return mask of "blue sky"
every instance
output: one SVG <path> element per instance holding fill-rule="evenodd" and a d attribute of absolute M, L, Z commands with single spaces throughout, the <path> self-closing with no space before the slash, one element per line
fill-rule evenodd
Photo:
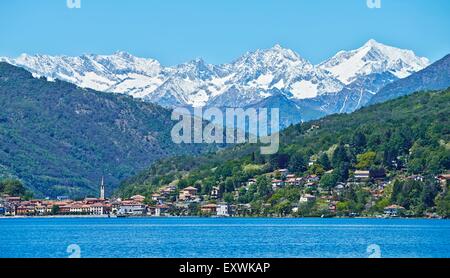
<path fill-rule="evenodd" d="M 172 65 L 201 57 L 207 62 L 216 64 L 229 62 L 246 52 L 261 48 L 268 48 L 277 43 L 294 50 L 313 63 L 318 63 L 340 50 L 357 48 L 371 38 L 383 43 L 413 50 L 418 54 L 434 61 L 450 53 L 450 0 L 381 0 L 381 9 L 368 9 L 365 0 L 136 0 L 81 0 L 81 9 L 67 9 L 66 0 L 1 0 L 0 5 L 0 56 L 17 56 L 22 53 L 80 55 L 86 53 L 109 54 L 121 49 L 137 56 L 157 58 L 163 65 Z"/>

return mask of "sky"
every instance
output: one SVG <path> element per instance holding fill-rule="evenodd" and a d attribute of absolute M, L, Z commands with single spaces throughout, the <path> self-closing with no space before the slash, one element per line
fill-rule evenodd
<path fill-rule="evenodd" d="M 0 56 L 16 57 L 22 53 L 58 55 L 111 54 L 117 51 L 125 51 L 137 56 L 157 59 L 164 65 L 170 66 L 201 57 L 208 63 L 218 64 L 231 62 L 248 51 L 269 48 L 276 44 L 292 49 L 316 65 L 339 51 L 358 48 L 371 38 L 388 45 L 414 50 L 416 54 L 434 61 L 450 53 L 450 0 L 381 0 L 381 8 L 369 8 L 366 0 L 81 0 L 81 8 L 68 9 L 66 0 L 0 0 Z"/>

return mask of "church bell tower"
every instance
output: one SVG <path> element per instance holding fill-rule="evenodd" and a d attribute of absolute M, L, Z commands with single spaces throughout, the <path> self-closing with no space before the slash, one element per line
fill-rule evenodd
<path fill-rule="evenodd" d="M 105 199 L 105 189 L 104 182 L 104 178 L 103 176 L 101 180 L 100 191 L 100 199 Z"/>

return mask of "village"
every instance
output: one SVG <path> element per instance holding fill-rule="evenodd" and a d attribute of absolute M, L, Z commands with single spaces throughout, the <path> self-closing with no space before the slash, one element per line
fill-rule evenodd
<path fill-rule="evenodd" d="M 75 201 L 65 196 L 61 196 L 54 200 L 47 198 L 42 200 L 38 199 L 25 200 L 20 197 L 4 195 L 0 197 L 0 216 L 93 216 L 112 217 L 145 216 L 155 217 L 170 216 L 202 216 L 225 217 L 235 216 L 239 217 L 257 215 L 249 203 L 224 202 L 220 187 L 213 187 L 209 194 L 200 195 L 198 187 L 190 186 L 180 189 L 175 185 L 167 185 L 148 196 L 136 195 L 126 199 L 116 198 L 109 199 L 105 197 L 105 185 L 102 177 L 99 197 Z M 392 182 L 383 173 L 373 173 L 368 170 L 356 170 L 346 183 L 339 183 L 330 190 L 325 190 L 319 186 L 320 177 L 316 175 L 308 175 L 300 177 L 290 173 L 287 169 L 277 169 L 271 177 L 271 189 L 274 193 L 283 188 L 295 188 L 300 189 L 302 193 L 297 203 L 290 208 L 290 212 L 282 216 L 288 216 L 297 212 L 302 205 L 319 202 L 326 207 L 330 215 L 336 214 L 340 196 L 350 187 L 364 186 L 370 194 L 370 201 L 365 205 L 369 207 L 383 196 L 385 188 Z M 400 216 L 404 208 L 394 204 L 384 207 L 383 214 L 376 216 L 387 217 L 393 217 Z M 246 191 L 257 182 L 257 178 L 251 178 L 239 188 L 232 193 L 233 200 L 238 200 L 239 195 Z M 436 181 L 443 189 L 447 188 L 450 174 L 443 174 L 435 177 Z M 404 179 L 423 181 L 424 177 L 420 175 L 404 176 Z M 359 215 L 349 213 L 350 217 Z M 263 204 L 268 208 L 271 204 Z M 266 215 L 270 216 L 281 216 L 279 215 Z"/>

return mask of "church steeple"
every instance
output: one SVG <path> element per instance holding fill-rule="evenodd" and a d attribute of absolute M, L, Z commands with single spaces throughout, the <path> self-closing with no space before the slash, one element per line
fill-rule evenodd
<path fill-rule="evenodd" d="M 100 199 L 105 199 L 105 190 L 104 181 L 104 177 L 102 176 L 100 188 Z"/>

